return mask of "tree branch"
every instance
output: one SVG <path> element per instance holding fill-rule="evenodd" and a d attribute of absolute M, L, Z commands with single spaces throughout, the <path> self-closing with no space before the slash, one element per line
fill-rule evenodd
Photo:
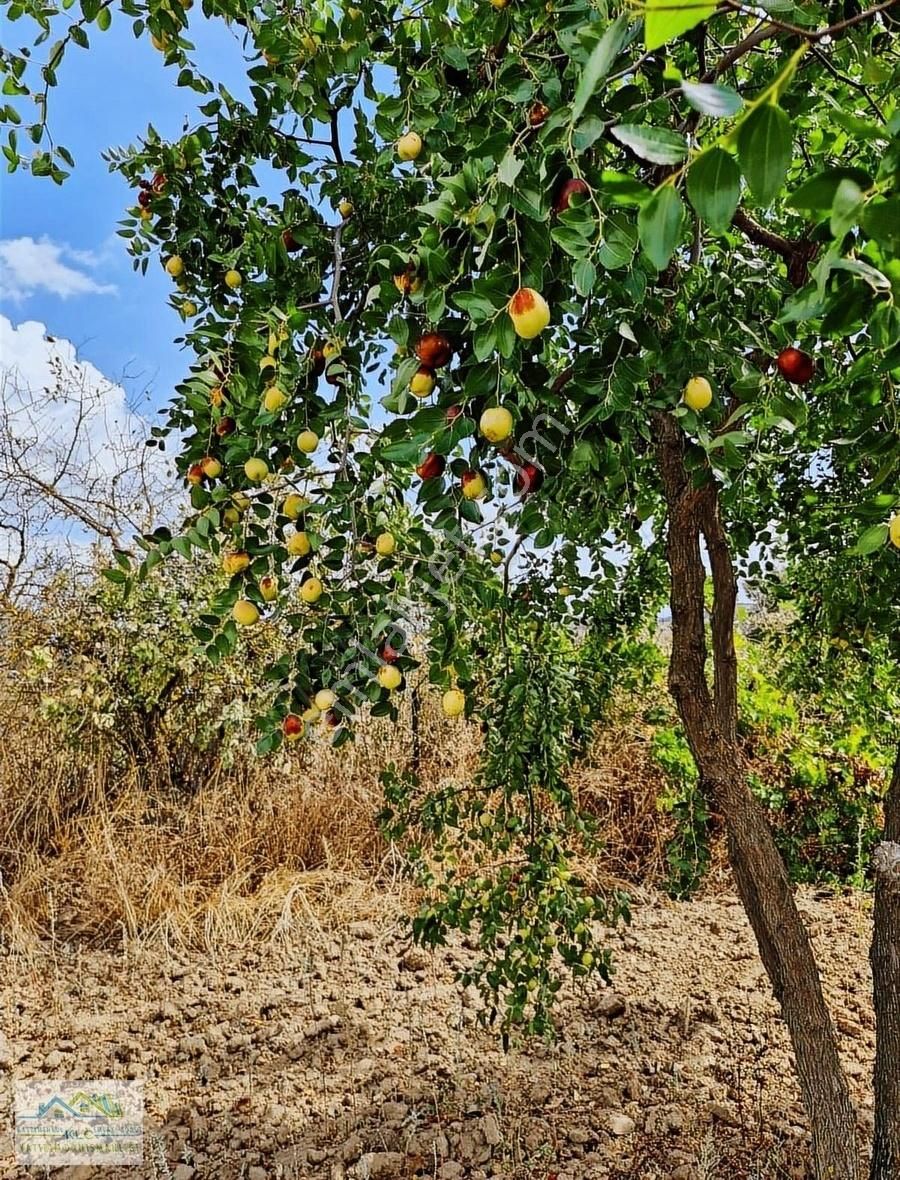
<path fill-rule="evenodd" d="M 744 211 L 738 209 L 731 222 L 751 241 L 772 251 L 782 257 L 788 265 L 788 279 L 797 288 L 804 286 L 808 280 L 809 264 L 818 252 L 817 244 L 807 239 L 790 239 L 759 224 Z"/>

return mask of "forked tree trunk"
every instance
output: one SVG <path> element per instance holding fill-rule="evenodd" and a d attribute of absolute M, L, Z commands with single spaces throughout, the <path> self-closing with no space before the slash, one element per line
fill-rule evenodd
<path fill-rule="evenodd" d="M 789 879 L 762 806 L 749 788 L 737 737 L 737 660 L 733 641 L 737 585 L 732 559 L 720 517 L 716 487 L 711 480 L 696 488 L 685 467 L 683 434 L 670 414 L 657 413 L 654 418 L 655 440 L 668 511 L 667 555 L 671 582 L 672 642 L 669 682 L 698 770 L 701 785 L 724 820 L 735 883 L 755 934 L 762 959 L 791 1038 L 802 1096 L 812 1130 L 815 1173 L 818 1180 L 857 1180 L 859 1166 L 854 1113 L 808 932 L 797 909 Z M 708 684 L 704 589 L 706 577 L 701 551 L 701 535 L 705 541 L 711 567 L 714 596 L 712 614 L 713 687 Z"/>
<path fill-rule="evenodd" d="M 884 802 L 884 837 L 874 853 L 875 885 L 874 929 L 870 955 L 876 1020 L 876 1056 L 874 1077 L 875 1127 L 870 1180 L 896 1180 L 900 1175 L 900 746 L 899 744 L 891 780 Z"/>

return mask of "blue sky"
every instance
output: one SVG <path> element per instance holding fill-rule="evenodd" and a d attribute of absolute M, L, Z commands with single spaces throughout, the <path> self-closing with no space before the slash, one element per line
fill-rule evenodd
<path fill-rule="evenodd" d="M 165 404 L 187 361 L 173 341 L 182 328 L 180 318 L 166 305 L 172 282 L 152 264 L 146 276 L 133 271 L 124 240 L 116 236 L 117 223 L 135 196 L 119 175 L 110 173 L 100 154 L 106 148 L 135 142 L 151 122 L 164 137 L 174 137 L 202 99 L 193 90 L 176 88 L 177 67 L 165 67 L 162 54 L 152 48 L 147 34 L 136 40 L 129 20 L 116 10 L 111 29 L 105 34 L 92 30 L 90 51 L 70 48 L 60 75 L 60 86 L 51 95 L 50 122 L 54 138 L 73 153 L 77 165 L 63 187 L 23 172 L 0 175 L 0 311 L 15 324 L 34 319 L 44 323 L 49 334 L 73 341 L 82 356 L 111 378 L 123 381 L 132 397 L 148 388 L 154 406 Z M 239 42 L 221 21 L 206 22 L 196 6 L 191 13 L 191 37 L 197 46 L 197 64 L 216 63 L 210 72 L 240 95 L 243 70 Z M 23 21 L 8 28 L 7 38 L 15 44 L 25 41 L 32 29 Z"/>

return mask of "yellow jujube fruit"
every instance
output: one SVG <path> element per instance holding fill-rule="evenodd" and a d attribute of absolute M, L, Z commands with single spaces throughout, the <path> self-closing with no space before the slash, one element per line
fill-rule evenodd
<path fill-rule="evenodd" d="M 183 261 L 180 256 L 176 255 L 170 257 L 165 264 L 165 270 L 170 276 L 177 279 L 183 273 L 184 267 Z"/>
<path fill-rule="evenodd" d="M 271 385 L 265 392 L 263 399 L 263 405 L 265 410 L 270 413 L 275 413 L 282 409 L 287 403 L 289 399 L 287 395 L 281 388 L 276 385 Z"/>
<path fill-rule="evenodd" d="M 399 687 L 402 682 L 402 674 L 399 669 L 394 666 L 389 664 L 385 664 L 380 667 L 377 673 L 376 678 L 379 685 L 388 691 L 392 691 Z"/>
<path fill-rule="evenodd" d="M 464 477 L 461 485 L 463 497 L 469 500 L 478 500 L 484 497 L 487 489 L 486 481 L 480 473 L 467 473 L 468 478 Z"/>
<path fill-rule="evenodd" d="M 423 141 L 419 134 L 413 131 L 403 134 L 397 142 L 396 149 L 399 160 L 406 162 L 414 160 L 420 155 L 423 147 Z"/>
<path fill-rule="evenodd" d="M 394 553 L 396 546 L 396 541 L 394 537 L 391 533 L 386 532 L 379 534 L 374 545 L 379 556 L 386 557 L 390 556 Z"/>
<path fill-rule="evenodd" d="M 244 465 L 244 470 L 248 479 L 254 482 L 261 482 L 268 476 L 269 472 L 268 464 L 262 458 L 254 457 L 246 461 Z"/>
<path fill-rule="evenodd" d="M 286 546 L 289 554 L 293 556 L 303 557 L 309 554 L 311 550 L 311 544 L 308 536 L 305 531 L 296 531 L 287 539 Z"/>
<path fill-rule="evenodd" d="M 410 381 L 409 386 L 410 391 L 415 397 L 423 399 L 429 396 L 433 390 L 435 385 L 435 379 L 434 372 L 430 369 L 423 366 L 414 373 Z"/>
<path fill-rule="evenodd" d="M 444 693 L 442 699 L 442 709 L 445 715 L 449 718 L 455 718 L 461 715 L 465 709 L 465 695 L 458 689 L 451 689 Z"/>
<path fill-rule="evenodd" d="M 234 269 L 230 269 L 225 272 L 224 281 L 228 288 L 235 290 L 241 286 L 243 280 L 240 272 Z"/>
<path fill-rule="evenodd" d="M 531 288 L 520 288 L 512 297 L 508 305 L 508 312 L 511 318 L 515 332 L 523 339 L 533 339 L 550 323 L 550 308 L 539 292 Z"/>
<path fill-rule="evenodd" d="M 708 380 L 702 376 L 694 376 L 689 379 L 684 388 L 683 395 L 683 401 L 692 411 L 699 412 L 705 410 L 711 403 L 713 396 L 712 388 Z"/>
<path fill-rule="evenodd" d="M 892 518 L 889 525 L 889 537 L 892 544 L 900 549 L 900 513 L 896 513 Z"/>
<path fill-rule="evenodd" d="M 236 623 L 241 626 L 251 626 L 257 623 L 259 619 L 259 611 L 255 604 L 248 600 L 244 599 L 236 602 L 233 608 L 232 613 L 233 618 Z"/>
<path fill-rule="evenodd" d="M 282 506 L 283 514 L 291 520 L 296 520 L 308 506 L 309 502 L 305 496 L 297 493 L 291 493 L 286 496 Z"/>
<path fill-rule="evenodd" d="M 482 435 L 489 441 L 495 443 L 503 441 L 511 434 L 513 427 L 513 417 L 509 410 L 501 406 L 486 409 L 481 416 L 479 426 Z"/>
<path fill-rule="evenodd" d="M 242 572 L 248 568 L 250 564 L 250 556 L 244 551 L 228 552 L 223 556 L 222 565 L 224 572 L 231 576 Z"/>
<path fill-rule="evenodd" d="M 314 701 L 315 706 L 320 712 L 324 713 L 333 707 L 337 699 L 336 695 L 331 689 L 321 689 L 315 694 Z"/>
<path fill-rule="evenodd" d="M 319 436 L 313 431 L 308 429 L 301 432 L 297 439 L 297 445 L 299 450 L 305 454 L 311 454 L 317 449 L 319 442 Z"/>
<path fill-rule="evenodd" d="M 315 577 L 310 577 L 301 585 L 299 594 L 302 601 L 307 604 L 311 605 L 316 603 L 322 596 L 324 589 L 323 584 L 319 578 Z"/>

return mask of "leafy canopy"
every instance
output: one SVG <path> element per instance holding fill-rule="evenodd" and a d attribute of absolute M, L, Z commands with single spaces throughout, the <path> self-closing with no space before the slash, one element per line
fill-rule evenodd
<path fill-rule="evenodd" d="M 167 264 L 192 360 L 155 441 L 174 436 L 192 504 L 183 531 L 146 537 L 144 564 L 110 573 L 126 585 L 170 553 L 246 554 L 194 630 L 214 662 L 236 646 L 235 604 L 245 620 L 277 614 L 296 634 L 295 651 L 271 666 L 275 704 L 259 721 L 261 752 L 281 743 L 283 717 L 303 714 L 321 687 L 335 691 L 336 741 L 347 740 L 358 704 L 392 715 L 402 691 L 376 679 L 389 640 L 403 674 L 415 664 L 404 637 L 429 619 L 428 674 L 440 689 L 476 687 L 479 662 L 465 618 L 480 613 L 505 641 L 525 619 L 578 618 L 621 580 L 612 547 L 639 551 L 661 533 L 662 506 L 650 424 L 655 413 L 674 413 L 687 438 L 686 461 L 698 486 L 713 478 L 744 573 L 762 575 L 783 547 L 849 550 L 850 571 L 865 566 L 874 618 L 896 630 L 896 554 L 888 525 L 900 505 L 897 379 L 900 372 L 900 122 L 894 0 L 871 7 L 771 4 L 768 23 L 737 0 L 721 7 L 653 1 L 644 8 L 530 0 L 282 6 L 204 0 L 203 6 L 124 0 L 5 3 L 10 33 L 37 22 L 35 46 L 2 51 L 8 164 L 61 182 L 72 157 L 49 136 L 48 100 L 66 53 L 121 18 L 155 41 L 176 83 L 202 96 L 198 121 L 171 143 L 151 129 L 135 147 L 108 155 L 134 192 L 120 230 L 139 267 Z M 247 101 L 192 64 L 191 25 L 225 19 L 247 55 Z M 430 352 L 436 388 L 421 401 L 409 391 L 421 338 L 436 331 L 448 340 L 450 363 Z M 519 334 L 507 307 L 518 289 L 533 288 L 549 305 L 549 325 Z M 482 411 L 501 404 L 514 416 L 512 438 L 491 444 L 477 430 Z M 773 359 L 795 343 L 815 362 L 810 381 L 785 380 Z M 681 398 L 691 375 L 710 381 L 712 404 L 694 411 Z M 510 651 L 522 684 L 537 674 L 532 653 Z M 520 552 L 546 557 L 547 578 L 534 578 Z M 321 597 L 297 598 L 298 582 L 320 579 Z M 375 538 L 390 531 L 395 551 L 379 554 Z M 275 578 L 277 601 L 264 596 L 264 577 Z M 524 697 L 502 697 L 514 718 Z"/>

